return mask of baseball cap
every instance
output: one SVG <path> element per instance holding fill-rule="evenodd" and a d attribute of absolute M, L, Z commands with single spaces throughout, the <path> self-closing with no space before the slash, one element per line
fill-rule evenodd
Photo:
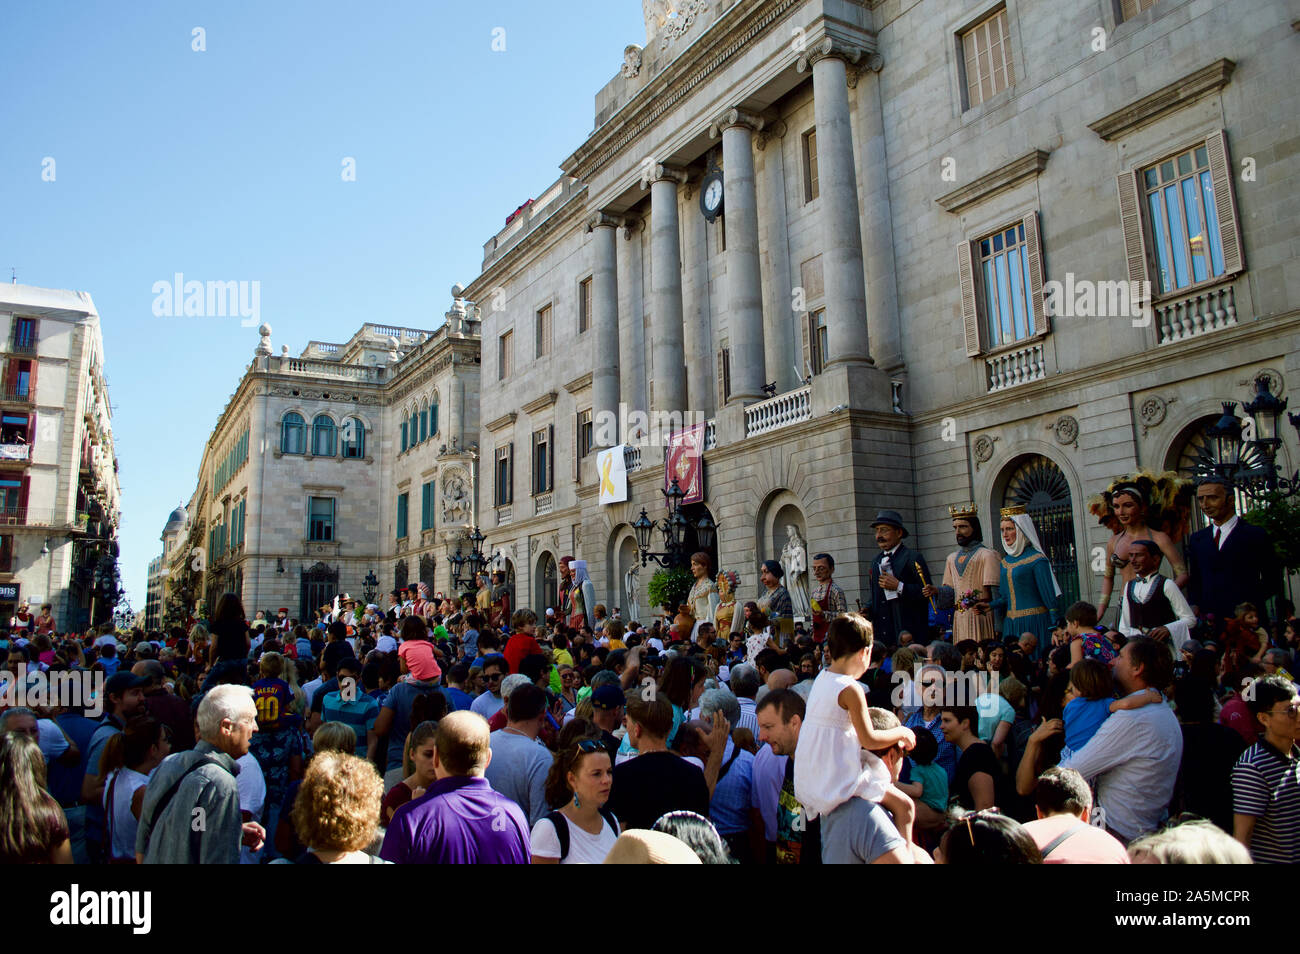
<path fill-rule="evenodd" d="M 626 698 L 623 691 L 618 685 L 606 684 L 596 688 L 591 695 L 593 710 L 611 711 L 625 704 Z"/>
<path fill-rule="evenodd" d="M 129 671 L 120 671 L 115 673 L 106 680 L 104 688 L 105 697 L 112 694 L 120 694 L 129 690 L 142 687 L 148 684 L 148 680 L 137 676 Z"/>

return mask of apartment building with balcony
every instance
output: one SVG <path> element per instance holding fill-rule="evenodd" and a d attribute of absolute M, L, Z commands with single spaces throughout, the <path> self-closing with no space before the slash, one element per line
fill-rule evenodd
<path fill-rule="evenodd" d="M 0 378 L 0 618 L 7 619 L 17 604 L 50 602 L 61 630 L 89 626 L 95 596 L 97 566 L 117 556 L 116 532 L 120 522 L 120 492 L 100 319 L 89 293 L 12 284 L 0 287 L 0 350 L 4 365 Z M 106 618 L 110 610 L 101 599 L 94 609 L 96 622 Z"/>
<path fill-rule="evenodd" d="M 1087 512 L 1086 499 L 1125 471 L 1191 470 L 1223 401 L 1247 401 L 1262 374 L 1279 395 L 1300 379 L 1300 267 L 1297 263 L 1300 107 L 1288 85 L 1300 41 L 1292 5 L 1271 0 L 680 0 L 669 20 L 648 19 L 646 43 L 626 47 L 619 72 L 596 96 L 594 131 L 560 164 L 564 173 L 485 244 L 482 271 L 465 293 L 482 306 L 485 368 L 479 439 L 485 464 L 478 512 L 491 549 L 505 551 L 524 605 L 554 606 L 558 556 L 586 558 L 602 601 L 626 604 L 623 582 L 638 557 L 631 525 L 641 510 L 663 516 L 662 449 L 628 448 L 628 502 L 599 505 L 591 418 L 625 405 L 650 412 L 699 412 L 708 418 L 703 509 L 719 524 L 714 556 L 743 577 L 742 600 L 756 594 L 756 561 L 778 556 L 792 524 L 814 552 L 830 551 L 849 597 L 861 596 L 876 546 L 870 525 L 879 509 L 899 510 L 934 567 L 953 546 L 946 505 L 976 500 L 990 538 L 1002 505 L 1027 505 L 1068 599 L 1097 597 L 1102 581 L 1089 556 L 1108 535 Z M 1300 459 L 1294 433 L 1286 432 L 1278 457 L 1288 474 Z"/>
<path fill-rule="evenodd" d="M 177 605 L 193 613 L 202 601 L 209 613 L 223 592 L 239 593 L 248 612 L 287 608 L 293 617 L 305 618 L 339 592 L 363 599 L 372 572 L 376 595 L 423 580 L 433 589 L 451 590 L 449 557 L 472 523 L 476 466 L 474 423 L 478 414 L 478 321 L 463 299 L 456 299 L 437 330 L 366 323 L 346 342 L 310 341 L 295 358 L 286 344 L 273 354 L 270 325 L 262 325 L 256 353 L 207 441 L 192 499 L 170 516 L 164 531 L 162 619 Z"/>

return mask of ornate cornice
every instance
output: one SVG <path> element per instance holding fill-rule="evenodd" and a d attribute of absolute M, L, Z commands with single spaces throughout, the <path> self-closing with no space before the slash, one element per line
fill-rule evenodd
<path fill-rule="evenodd" d="M 1228 84 L 1236 64 L 1232 60 L 1221 58 L 1089 124 L 1089 128 L 1105 141 L 1113 140 L 1187 106 L 1205 96 L 1216 92 Z"/>
<path fill-rule="evenodd" d="M 562 167 L 566 174 L 586 181 L 611 162 L 664 116 L 708 82 L 712 77 L 755 46 L 755 42 L 806 0 L 768 0 L 752 4 L 748 10 L 735 9 L 735 22 L 726 22 L 733 11 L 727 11 L 680 57 L 658 73 L 613 116 L 599 127 L 578 150 L 563 161 Z"/>
<path fill-rule="evenodd" d="M 495 432 L 505 427 L 514 423 L 517 418 L 517 411 L 511 411 L 483 425 L 491 432 Z"/>
<path fill-rule="evenodd" d="M 567 392 L 571 394 L 576 394 L 591 387 L 593 377 L 593 373 L 589 371 L 583 375 L 565 384 L 564 387 Z"/>
<path fill-rule="evenodd" d="M 950 213 L 959 214 L 974 205 L 1035 177 L 1044 169 L 1050 152 L 1042 149 L 1036 149 L 1007 163 L 981 176 L 969 183 L 934 200 Z"/>
<path fill-rule="evenodd" d="M 554 405 L 558 396 L 558 391 L 552 391 L 545 393 L 536 399 L 526 404 L 522 405 L 521 409 L 526 413 L 531 415 Z"/>

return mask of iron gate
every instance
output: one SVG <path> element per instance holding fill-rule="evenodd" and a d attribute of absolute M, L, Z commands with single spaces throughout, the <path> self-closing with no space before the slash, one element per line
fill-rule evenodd
<path fill-rule="evenodd" d="M 338 571 L 333 569 L 323 562 L 319 562 L 307 570 L 302 571 L 300 591 L 300 620 L 309 626 L 314 617 L 314 612 L 324 605 L 329 604 L 338 593 Z"/>

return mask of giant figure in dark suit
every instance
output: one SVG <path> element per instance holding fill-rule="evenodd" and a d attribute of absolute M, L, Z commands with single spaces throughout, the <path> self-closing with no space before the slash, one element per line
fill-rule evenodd
<path fill-rule="evenodd" d="M 1198 504 L 1210 522 L 1209 526 L 1192 534 L 1188 539 L 1189 574 L 1188 599 L 1200 615 L 1214 614 L 1220 623 L 1233 617 L 1236 607 L 1243 602 L 1254 603 L 1262 621 L 1265 617 L 1265 601 L 1281 591 L 1282 572 L 1269 535 L 1264 529 L 1248 523 L 1236 513 L 1232 484 L 1228 479 L 1208 476 L 1199 479 L 1196 493 Z"/>
<path fill-rule="evenodd" d="M 934 581 L 922 554 L 901 543 L 909 535 L 898 513 L 893 511 L 881 511 L 872 525 L 881 552 L 873 561 L 870 572 L 871 618 L 875 642 L 897 646 L 900 631 L 909 631 L 917 642 L 928 641 L 929 623 L 929 601 L 922 589 Z M 894 600 L 886 598 L 886 588 L 899 594 Z"/>

